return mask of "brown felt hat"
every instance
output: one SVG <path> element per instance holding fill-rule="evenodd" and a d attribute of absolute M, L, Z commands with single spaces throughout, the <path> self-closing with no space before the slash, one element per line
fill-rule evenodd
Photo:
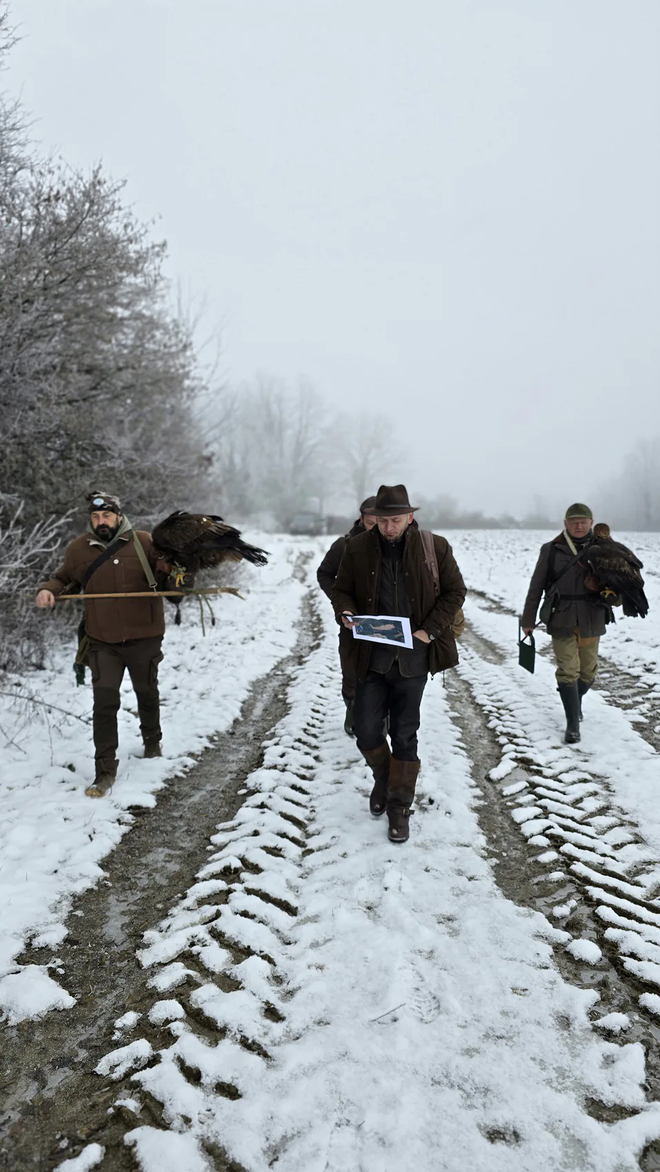
<path fill-rule="evenodd" d="M 359 508 L 359 511 L 361 515 L 368 513 L 372 515 L 376 501 L 376 497 L 372 495 L 366 498 L 361 504 Z"/>
<path fill-rule="evenodd" d="M 376 516 L 394 516 L 416 511 L 417 507 L 410 505 L 407 490 L 403 484 L 393 486 L 381 485 L 376 496 L 374 506 L 369 512 Z"/>

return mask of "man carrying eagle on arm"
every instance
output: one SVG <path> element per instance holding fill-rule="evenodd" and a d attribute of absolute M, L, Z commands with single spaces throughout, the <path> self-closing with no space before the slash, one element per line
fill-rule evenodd
<path fill-rule="evenodd" d="M 116 495 L 99 491 L 88 495 L 89 526 L 86 533 L 74 539 L 66 549 L 63 563 L 37 593 L 36 604 L 39 608 L 54 608 L 57 596 L 73 591 L 110 597 L 91 597 L 86 601 L 78 660 L 91 668 L 93 688 L 93 731 L 95 750 L 95 781 L 85 790 L 89 797 L 103 797 L 116 780 L 118 739 L 117 716 L 120 705 L 120 685 L 127 668 L 136 696 L 145 758 L 161 757 L 161 733 L 158 666 L 163 657 L 161 648 L 165 625 L 161 590 L 191 587 L 197 570 L 215 567 L 225 560 L 248 560 L 257 565 L 266 564 L 266 553 L 242 541 L 239 533 L 215 514 L 173 513 L 150 533 L 133 529 Z"/>
<path fill-rule="evenodd" d="M 606 524 L 593 525 L 593 514 L 588 505 L 577 503 L 567 509 L 563 532 L 542 547 L 530 584 L 521 619 L 521 626 L 526 636 L 534 631 L 540 600 L 545 593 L 539 616 L 551 636 L 556 663 L 556 680 L 566 717 L 565 742 L 579 743 L 582 700 L 591 687 L 597 673 L 599 641 L 612 617 L 611 607 L 622 605 L 624 615 L 646 617 L 648 604 L 643 588 L 642 563 L 626 546 L 613 540 Z"/>

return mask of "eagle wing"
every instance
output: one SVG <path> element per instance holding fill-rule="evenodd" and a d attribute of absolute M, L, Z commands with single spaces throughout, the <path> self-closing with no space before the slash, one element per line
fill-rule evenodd
<path fill-rule="evenodd" d="M 183 511 L 177 511 L 158 524 L 152 532 L 152 539 L 158 553 L 171 563 L 182 566 L 186 571 L 194 573 L 202 569 L 213 568 L 228 560 L 236 561 L 244 559 L 256 565 L 265 565 L 268 557 L 266 552 L 243 541 L 238 530 L 224 522 L 218 514 L 193 514 Z"/>
<path fill-rule="evenodd" d="M 620 543 L 610 540 L 595 541 L 586 551 L 585 560 L 603 592 L 608 591 L 621 596 L 625 615 L 633 617 L 638 615 L 644 618 L 648 611 L 648 602 L 643 590 L 644 580 L 640 572 L 643 564 L 632 551 Z"/>

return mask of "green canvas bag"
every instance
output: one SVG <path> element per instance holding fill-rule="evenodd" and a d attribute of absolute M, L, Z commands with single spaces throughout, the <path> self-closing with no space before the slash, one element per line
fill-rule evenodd
<path fill-rule="evenodd" d="M 558 587 L 554 582 L 546 589 L 544 598 L 539 611 L 539 621 L 547 627 L 561 595 Z"/>

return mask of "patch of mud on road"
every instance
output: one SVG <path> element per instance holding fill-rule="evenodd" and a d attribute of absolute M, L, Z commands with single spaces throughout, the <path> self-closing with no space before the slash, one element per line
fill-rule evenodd
<path fill-rule="evenodd" d="M 651 897 L 644 878 L 654 860 L 637 828 L 618 810 L 605 780 L 572 767 L 558 749 L 556 763 L 540 763 L 515 712 L 508 708 L 497 683 L 497 669 L 505 659 L 495 646 L 468 627 L 464 643 L 461 669 L 448 677 L 447 686 L 454 721 L 460 727 L 480 796 L 478 815 L 498 886 L 514 902 L 541 911 L 553 926 L 548 937 L 564 979 L 599 993 L 591 1016 L 594 1023 L 612 1014 L 626 1014 L 630 1024 L 625 1030 L 625 1041 L 639 1041 L 645 1048 L 649 1099 L 660 1100 L 660 1020 L 644 1008 L 644 998 L 655 998 L 660 1007 L 660 901 Z M 654 1142 L 645 1151 L 639 1163 L 644 1172 L 660 1170 L 660 1144 Z M 605 1122 L 620 1118 L 628 1112 L 591 1102 L 591 1114 Z M 648 874 L 658 877 L 654 867 Z"/>
<path fill-rule="evenodd" d="M 195 875 L 208 859 L 209 841 L 218 823 L 232 819 L 243 802 L 242 789 L 245 778 L 262 764 L 264 740 L 286 712 L 288 686 L 294 671 L 316 646 L 317 620 L 313 607 L 306 602 L 297 649 L 265 677 L 254 683 L 240 716 L 228 732 L 217 737 L 186 776 L 170 779 L 153 810 L 135 812 L 136 823 L 105 862 L 105 881 L 76 900 L 68 922 L 69 935 L 57 950 L 58 970 L 77 1003 L 72 1010 L 4 1029 L 0 1074 L 0 1167 L 8 1172 L 50 1171 L 92 1141 L 100 1129 L 108 1130 L 108 1109 L 116 1097 L 116 1090 L 99 1089 L 99 1079 L 92 1073 L 101 1056 L 120 1044 L 114 1022 L 128 1010 L 137 1013 L 154 1002 L 154 991 L 148 987 L 150 973 L 141 968 L 136 955 L 146 930 L 193 884 Z M 103 1169 L 135 1169 L 135 1158 L 119 1143 Z M 53 961 L 53 951 L 31 949 L 20 958 L 21 963 L 45 964 Z M 301 563 L 294 572 L 301 578 L 305 569 Z M 122 1124 L 118 1110 L 115 1131 Z"/>

